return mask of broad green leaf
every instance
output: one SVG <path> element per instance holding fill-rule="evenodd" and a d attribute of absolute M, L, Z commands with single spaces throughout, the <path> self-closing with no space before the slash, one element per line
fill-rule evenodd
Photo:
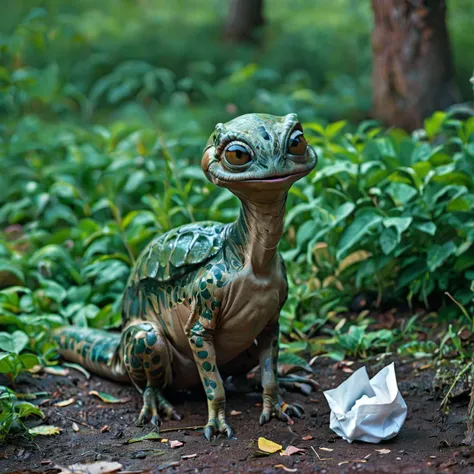
<path fill-rule="evenodd" d="M 456 252 L 457 248 L 453 241 L 449 241 L 442 245 L 435 244 L 428 250 L 427 259 L 427 264 L 430 271 L 432 272 L 438 268 L 445 263 L 448 258 Z"/>
<path fill-rule="evenodd" d="M 41 417 L 39 418 L 44 418 L 44 416 L 42 412 L 39 408 L 32 404 L 28 402 L 24 401 L 20 402 L 15 402 L 14 406 L 15 410 L 20 418 L 25 418 L 31 415 L 35 415 Z"/>
<path fill-rule="evenodd" d="M 428 138 L 432 138 L 439 133 L 444 122 L 446 118 L 446 112 L 435 112 L 432 116 L 425 119 L 424 123 L 424 127 Z"/>
<path fill-rule="evenodd" d="M 399 236 L 394 228 L 385 228 L 380 237 L 380 243 L 383 253 L 387 255 L 391 254 L 395 249 L 399 243 Z"/>
<path fill-rule="evenodd" d="M 420 223 L 414 224 L 414 227 L 421 231 L 430 235 L 435 235 L 437 227 L 435 226 L 437 225 L 432 222 L 422 222 L 424 223 Z"/>
<path fill-rule="evenodd" d="M 4 332 L 0 332 L 0 351 L 11 352 L 18 354 L 25 348 L 28 343 L 29 337 L 22 331 L 16 330 L 11 334 Z"/>
<path fill-rule="evenodd" d="M 381 222 L 383 218 L 375 211 L 369 209 L 358 214 L 353 221 L 345 231 L 339 241 L 337 248 L 337 259 L 340 260 L 348 250 L 350 250 L 356 243 L 360 242 L 360 239 L 372 230 L 375 226 Z"/>
<path fill-rule="evenodd" d="M 399 237 L 405 230 L 407 230 L 411 223 L 412 223 L 413 219 L 412 217 L 394 217 L 392 218 L 386 218 L 383 220 L 383 224 L 385 228 L 388 228 L 393 226 L 396 230 Z"/>
<path fill-rule="evenodd" d="M 348 122 L 344 120 L 329 124 L 325 129 L 325 134 L 328 140 L 332 140 L 332 138 L 333 138 L 343 130 L 347 123 Z"/>
<path fill-rule="evenodd" d="M 417 195 L 417 191 L 413 186 L 403 183 L 392 182 L 385 190 L 392 198 L 396 205 L 403 205 L 409 202 L 413 197 Z"/>
<path fill-rule="evenodd" d="M 28 370 L 36 366 L 40 365 L 40 361 L 38 357 L 36 355 L 32 354 L 21 354 L 20 357 L 21 362 L 26 370 Z"/>

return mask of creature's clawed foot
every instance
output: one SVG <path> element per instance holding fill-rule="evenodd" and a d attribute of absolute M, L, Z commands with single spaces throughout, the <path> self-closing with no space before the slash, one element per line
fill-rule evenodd
<path fill-rule="evenodd" d="M 164 418 L 172 420 L 180 421 L 182 418 L 175 409 L 164 397 L 159 389 L 151 387 L 147 387 L 143 394 L 143 407 L 137 420 L 137 425 L 141 426 L 149 422 L 158 430 L 160 425 L 161 425 L 162 419 L 160 415 L 164 416 Z"/>
<path fill-rule="evenodd" d="M 283 377 L 279 377 L 279 383 L 280 387 L 287 389 L 286 390 L 299 392 L 307 396 L 320 387 L 318 383 L 309 376 L 288 375 Z"/>
<path fill-rule="evenodd" d="M 275 396 L 264 394 L 263 397 L 263 409 L 259 421 L 260 425 L 267 423 L 274 416 L 280 420 L 290 424 L 294 423 L 291 417 L 302 418 L 304 413 L 304 410 L 302 406 L 296 403 L 291 405 L 283 402 L 279 396 Z"/>
<path fill-rule="evenodd" d="M 219 408 L 220 409 L 210 411 L 209 416 L 208 422 L 204 429 L 204 434 L 208 441 L 212 441 L 218 433 L 225 433 L 229 439 L 235 435 L 231 427 L 227 422 L 225 416 L 225 409 Z"/>

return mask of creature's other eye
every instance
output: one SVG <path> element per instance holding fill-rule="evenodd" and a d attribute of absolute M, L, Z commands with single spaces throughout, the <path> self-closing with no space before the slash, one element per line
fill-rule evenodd
<path fill-rule="evenodd" d="M 227 163 L 235 167 L 243 166 L 249 163 L 252 159 L 252 155 L 249 149 L 243 144 L 234 142 L 227 146 L 225 150 L 225 159 Z"/>
<path fill-rule="evenodd" d="M 307 142 L 303 134 L 303 130 L 295 129 L 291 134 L 288 141 L 288 152 L 293 155 L 305 155 L 307 148 Z"/>

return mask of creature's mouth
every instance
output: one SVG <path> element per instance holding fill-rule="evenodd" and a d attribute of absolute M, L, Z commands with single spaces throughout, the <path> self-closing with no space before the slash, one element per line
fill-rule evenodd
<path fill-rule="evenodd" d="M 304 176 L 309 173 L 307 172 L 309 171 L 302 171 L 304 172 L 290 173 L 292 174 L 282 175 L 276 175 L 269 178 L 261 179 L 253 179 L 239 180 L 239 182 L 244 183 L 248 183 L 271 182 L 275 183 L 284 182 L 291 180 L 297 179 Z"/>

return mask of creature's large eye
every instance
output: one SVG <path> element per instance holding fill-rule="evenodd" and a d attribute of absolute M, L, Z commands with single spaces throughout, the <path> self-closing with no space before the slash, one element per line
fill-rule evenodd
<path fill-rule="evenodd" d="M 252 155 L 250 151 L 244 144 L 240 143 L 231 143 L 225 150 L 225 159 L 231 166 L 237 167 L 245 165 L 249 163 L 252 159 Z"/>
<path fill-rule="evenodd" d="M 291 134 L 288 141 L 288 152 L 293 155 L 305 155 L 307 148 L 307 142 L 303 134 L 302 130 L 296 129 Z"/>

